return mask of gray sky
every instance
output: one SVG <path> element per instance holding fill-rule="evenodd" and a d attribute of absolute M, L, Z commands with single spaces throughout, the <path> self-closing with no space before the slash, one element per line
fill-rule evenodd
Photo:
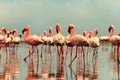
<path fill-rule="evenodd" d="M 53 27 L 54 32 L 55 34 L 55 28 L 56 23 L 59 23 L 61 25 L 63 32 L 64 35 L 67 35 L 67 26 L 70 24 L 74 24 L 76 27 L 76 32 L 80 34 L 82 34 L 82 33 L 85 29 L 87 32 L 96 28 L 99 30 L 99 35 L 106 35 L 108 34 L 108 30 L 107 30 L 110 24 L 114 24 L 116 29 L 115 30 L 116 35 L 119 32 L 120 28 L 120 0 L 0 0 L 0 26 L 6 26 L 8 30 L 15 28 L 19 30 L 20 33 L 25 26 L 30 25 L 32 30 L 31 29 L 32 34 L 39 34 L 44 32 L 42 31 L 48 30 L 49 26 Z"/>

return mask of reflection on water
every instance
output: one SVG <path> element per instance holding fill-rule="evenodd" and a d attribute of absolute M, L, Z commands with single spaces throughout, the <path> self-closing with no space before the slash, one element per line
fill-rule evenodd
<path fill-rule="evenodd" d="M 39 53 L 39 55 L 36 48 L 32 48 L 29 46 L 25 44 L 21 44 L 19 45 L 17 50 L 17 47 L 2 47 L 0 51 L 0 80 L 120 80 L 120 71 L 119 46 L 113 47 L 112 47 L 108 44 L 103 44 L 99 47 L 98 51 L 95 49 L 84 47 L 84 51 L 82 51 L 81 47 L 78 48 L 78 52 L 77 57 L 74 62 L 73 62 L 71 67 L 68 66 L 71 60 L 75 55 L 75 48 L 73 48 L 72 57 L 71 56 L 70 51 L 72 51 L 68 49 L 67 59 L 64 59 L 68 61 L 64 61 L 58 54 L 57 49 L 55 46 L 51 46 L 51 49 L 46 49 L 50 47 L 42 46 L 42 51 L 41 50 L 41 46 L 38 47 Z M 30 54 L 32 54 L 26 59 L 26 63 L 24 60 L 25 57 Z M 42 52 L 42 57 L 41 58 L 41 54 Z M 65 47 L 64 47 L 65 49 L 67 48 Z M 67 63 L 62 63 L 65 62 Z"/>

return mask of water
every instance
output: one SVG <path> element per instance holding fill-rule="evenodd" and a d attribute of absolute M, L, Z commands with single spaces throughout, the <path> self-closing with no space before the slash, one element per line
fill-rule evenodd
<path fill-rule="evenodd" d="M 98 55 L 95 55 L 93 59 L 93 51 L 91 47 L 87 52 L 87 48 L 84 48 L 85 58 L 85 60 L 83 56 L 81 48 L 79 48 L 78 53 L 79 51 L 78 56 L 73 63 L 71 67 L 68 66 L 70 62 L 71 58 L 70 52 L 71 54 L 70 48 L 69 48 L 66 61 L 64 62 L 67 62 L 63 64 L 61 58 L 59 61 L 59 57 L 57 54 L 57 49 L 55 46 L 50 48 L 52 48 L 51 56 L 50 53 L 46 48 L 44 45 L 41 52 L 41 45 L 38 48 L 39 52 L 39 56 L 38 58 L 37 49 L 34 48 L 34 54 L 28 58 L 26 59 L 26 63 L 23 59 L 29 54 L 29 51 L 31 47 L 24 43 L 20 43 L 22 44 L 19 44 L 18 48 L 16 47 L 2 47 L 0 51 L 0 80 L 119 80 L 119 70 L 119 65 L 116 60 L 117 60 L 116 54 L 117 49 L 112 49 L 110 44 L 104 43 L 102 43 L 98 50 Z M 74 46 L 72 54 L 72 59 L 75 55 L 75 50 L 76 48 Z M 88 60 L 86 54 L 88 51 Z M 64 47 L 65 49 L 65 54 L 66 52 L 66 46 Z M 42 52 L 42 57 L 41 59 L 41 54 Z M 31 53 L 33 52 L 31 51 L 30 51 Z M 5 49 L 7 48 L 7 50 Z M 6 56 L 7 55 L 9 56 Z"/>

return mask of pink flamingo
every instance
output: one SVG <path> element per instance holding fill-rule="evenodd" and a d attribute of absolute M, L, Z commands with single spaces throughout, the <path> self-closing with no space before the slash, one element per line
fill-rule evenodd
<path fill-rule="evenodd" d="M 119 61 L 119 57 L 118 56 L 119 56 L 118 52 L 119 54 L 119 49 L 120 41 L 120 37 L 118 33 L 118 35 L 114 35 L 114 25 L 110 25 L 109 28 L 109 32 L 111 32 L 108 39 L 113 46 L 115 46 L 117 45 L 117 52 L 118 50 L 117 54 L 117 61 Z M 114 48 L 115 51 L 115 47 Z"/>
<path fill-rule="evenodd" d="M 74 33 L 74 29 L 72 29 L 70 30 L 69 28 L 68 32 L 70 32 L 71 30 L 72 35 L 75 35 L 71 37 L 73 38 L 70 39 L 72 43 L 76 46 L 76 53 L 74 57 L 71 61 L 69 65 L 69 68 L 71 66 L 73 61 L 76 59 L 78 51 L 77 51 L 79 46 L 83 47 L 82 48 L 83 53 L 84 55 L 84 49 L 83 48 L 84 44 L 88 43 L 87 38 L 84 37 L 84 36 L 77 34 Z M 74 28 L 74 27 L 73 26 L 73 28 Z"/>
<path fill-rule="evenodd" d="M 38 58 L 39 58 L 39 54 L 38 50 L 37 46 L 40 44 L 40 40 L 38 36 L 36 35 L 31 35 L 30 32 L 30 25 L 29 25 L 22 30 L 23 35 L 26 30 L 26 35 L 24 37 L 25 42 L 32 46 L 32 53 L 34 53 L 34 47 L 36 47 L 37 49 Z M 24 58 L 25 63 L 26 61 L 26 59 L 31 55 L 33 54 L 30 54 L 30 49 L 29 51 L 29 55 Z"/>
<path fill-rule="evenodd" d="M 109 32 L 111 32 L 108 39 L 111 43 L 112 45 L 116 45 L 120 44 L 120 36 L 116 35 L 114 35 L 114 25 L 110 25 L 109 28 Z M 112 29 L 112 33 L 111 31 Z"/>
<path fill-rule="evenodd" d="M 0 40 L 0 44 L 5 44 L 6 40 L 5 35 L 6 37 L 6 27 L 2 27 L 1 31 Z"/>
<path fill-rule="evenodd" d="M 75 32 L 75 26 L 72 24 L 71 23 L 68 27 L 68 33 L 70 34 L 65 37 L 65 42 L 67 46 L 66 53 L 66 58 L 67 58 L 68 51 L 68 47 L 72 48 L 71 49 L 71 61 L 72 59 L 72 52 L 74 45 L 75 47 L 73 40 L 72 42 L 71 38 L 76 35 Z M 67 59 L 65 59 L 65 60 L 66 60 Z"/>
<path fill-rule="evenodd" d="M 60 50 L 62 55 L 62 63 L 64 63 L 64 36 L 62 34 L 61 28 L 59 24 L 56 24 L 56 28 L 55 26 L 56 30 L 56 32 L 57 34 L 53 36 L 53 41 L 55 45 L 56 43 L 58 54 L 60 55 L 58 48 L 58 46 L 60 46 Z"/>

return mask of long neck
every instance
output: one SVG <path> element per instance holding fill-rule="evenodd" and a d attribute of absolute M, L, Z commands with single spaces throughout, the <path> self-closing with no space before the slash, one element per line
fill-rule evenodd
<path fill-rule="evenodd" d="M 94 37 L 96 37 L 97 36 L 97 32 L 95 30 L 94 32 Z"/>
<path fill-rule="evenodd" d="M 4 37 L 5 35 L 5 31 L 2 30 L 1 33 Z"/>
<path fill-rule="evenodd" d="M 49 36 L 52 37 L 52 31 L 50 31 Z"/>
<path fill-rule="evenodd" d="M 112 31 L 109 37 L 112 37 L 114 34 L 114 28 L 112 28 Z"/>
<path fill-rule="evenodd" d="M 26 30 L 25 38 L 26 38 L 31 35 L 30 32 L 30 30 L 28 30 L 27 32 Z"/>
<path fill-rule="evenodd" d="M 75 35 L 75 30 L 73 28 L 70 33 L 70 35 L 71 37 Z"/>

